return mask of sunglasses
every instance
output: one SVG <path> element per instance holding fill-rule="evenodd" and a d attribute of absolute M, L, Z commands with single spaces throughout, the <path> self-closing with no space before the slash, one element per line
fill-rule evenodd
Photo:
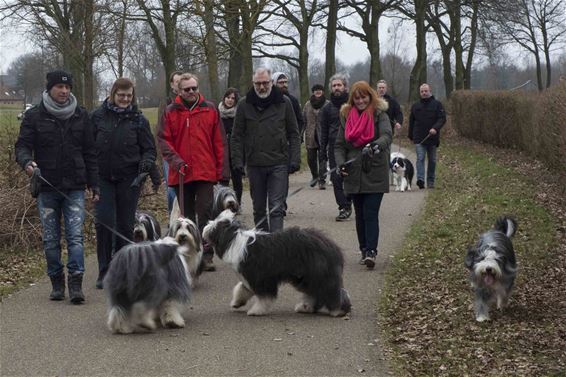
<path fill-rule="evenodd" d="M 198 86 L 192 86 L 190 87 L 182 88 L 182 91 L 187 92 L 194 91 L 192 92 L 197 92 L 198 88 Z"/>
<path fill-rule="evenodd" d="M 254 85 L 258 87 L 265 86 L 267 87 L 272 82 L 268 81 L 263 81 L 259 82 L 254 82 Z"/>

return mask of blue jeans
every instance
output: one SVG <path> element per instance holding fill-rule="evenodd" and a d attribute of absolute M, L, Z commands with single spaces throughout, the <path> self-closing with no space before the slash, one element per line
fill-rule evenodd
<path fill-rule="evenodd" d="M 359 245 L 361 251 L 373 250 L 377 251 L 379 236 L 379 212 L 384 193 L 368 193 L 366 194 L 351 194 L 355 211 L 356 229 Z"/>
<path fill-rule="evenodd" d="M 55 276 L 63 273 L 63 265 L 61 259 L 61 215 L 63 215 L 65 227 L 65 236 L 67 247 L 68 256 L 67 265 L 67 270 L 69 274 L 78 273 L 84 273 L 83 223 L 85 218 L 84 205 L 84 190 L 74 190 L 65 192 L 69 199 L 65 198 L 62 194 L 53 191 L 41 192 L 38 197 L 37 201 L 42 227 L 43 246 L 47 264 L 47 272 L 49 276 Z"/>
<path fill-rule="evenodd" d="M 114 229 L 128 240 L 132 240 L 135 217 L 140 191 L 140 187 L 129 187 L 136 176 L 120 181 L 110 181 L 99 176 L 100 200 L 95 204 L 96 218 L 97 255 L 99 268 L 99 278 L 103 278 L 107 272 L 112 256 L 113 252 L 118 251 L 129 242 L 121 237 L 117 236 L 110 230 L 106 226 Z"/>
<path fill-rule="evenodd" d="M 426 182 L 428 187 L 434 186 L 435 179 L 436 157 L 436 153 L 437 147 L 434 145 L 427 145 L 415 144 L 416 148 L 417 160 L 416 164 L 417 172 L 417 180 L 425 181 L 425 154 L 427 155 L 428 159 L 426 174 Z"/>
<path fill-rule="evenodd" d="M 253 209 L 254 223 L 258 229 L 272 233 L 283 229 L 283 221 L 285 213 L 284 203 L 287 196 L 289 182 L 288 179 L 288 167 L 286 164 L 263 167 L 248 166 L 247 171 L 250 188 L 250 193 L 253 204 Z M 267 206 L 271 212 L 268 219 L 265 218 L 267 214 Z"/>
<path fill-rule="evenodd" d="M 174 188 L 168 186 L 168 178 L 169 166 L 166 160 L 163 160 L 163 173 L 164 179 L 167 189 L 166 188 L 167 198 L 167 202 L 168 214 L 170 215 L 172 208 L 174 200 L 176 196 Z"/>

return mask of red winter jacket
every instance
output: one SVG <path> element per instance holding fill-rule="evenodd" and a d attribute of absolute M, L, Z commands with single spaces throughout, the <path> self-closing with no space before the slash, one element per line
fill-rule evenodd
<path fill-rule="evenodd" d="M 221 132 L 221 125 L 219 115 L 214 105 L 206 100 L 201 94 L 197 104 L 190 111 L 186 106 L 179 95 L 166 109 L 162 124 L 157 134 L 158 144 L 164 159 L 169 163 L 168 186 L 179 185 L 179 177 L 178 170 L 181 165 L 186 164 L 184 183 L 195 181 L 203 181 L 216 182 L 222 179 L 223 159 L 223 142 Z"/>

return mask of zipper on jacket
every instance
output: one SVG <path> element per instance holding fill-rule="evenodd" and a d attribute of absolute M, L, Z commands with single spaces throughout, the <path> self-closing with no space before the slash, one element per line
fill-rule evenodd
<path fill-rule="evenodd" d="M 189 128 L 190 126 L 190 116 L 188 116 L 186 122 L 186 128 Z"/>

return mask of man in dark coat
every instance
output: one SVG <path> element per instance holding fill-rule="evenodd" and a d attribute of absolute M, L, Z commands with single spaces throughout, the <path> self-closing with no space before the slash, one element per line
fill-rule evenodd
<path fill-rule="evenodd" d="M 400 129 L 403 123 L 403 114 L 400 106 L 396 99 L 391 96 L 387 94 L 388 86 L 387 82 L 384 80 L 379 80 L 377 84 L 377 89 L 378 95 L 384 99 L 388 104 L 388 108 L 386 112 L 389 117 L 391 124 L 393 135 L 395 134 L 395 131 Z"/>
<path fill-rule="evenodd" d="M 440 130 L 446 122 L 446 115 L 442 103 L 434 98 L 429 84 L 425 83 L 420 86 L 419 91 L 421 99 L 413 105 L 411 109 L 408 137 L 416 146 L 417 161 L 416 165 L 417 169 L 417 185 L 420 189 L 424 189 L 425 171 L 424 163 L 426 154 L 428 161 L 426 175 L 427 188 L 434 188 L 435 179 L 436 157 L 436 150 L 439 145 L 440 135 Z"/>
<path fill-rule="evenodd" d="M 15 147 L 17 162 L 33 180 L 39 177 L 39 171 L 43 179 L 31 183 L 38 183 L 37 201 L 42 227 L 43 248 L 47 263 L 47 272 L 52 284 L 51 300 L 60 301 L 65 298 L 65 283 L 64 266 L 61 259 L 61 219 L 63 215 L 68 258 L 67 265 L 69 292 L 70 301 L 74 304 L 81 304 L 85 299 L 82 289 L 82 282 L 85 269 L 84 264 L 83 227 L 85 216 L 84 204 L 85 188 L 89 188 L 93 195 L 93 201 L 99 200 L 97 157 L 93 131 L 87 111 L 78 105 L 75 96 L 71 93 L 72 83 L 72 75 L 60 69 L 47 74 L 47 84 L 40 103 L 26 112 Z"/>

